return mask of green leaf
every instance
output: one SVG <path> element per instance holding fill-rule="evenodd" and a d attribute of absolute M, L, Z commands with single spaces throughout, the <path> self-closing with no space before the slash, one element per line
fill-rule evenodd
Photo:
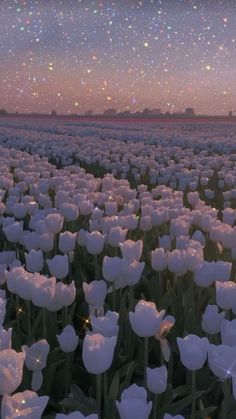
<path fill-rule="evenodd" d="M 57 369 L 65 363 L 65 360 L 63 359 L 57 361 L 52 364 L 45 370 L 44 377 L 43 385 L 45 393 L 47 394 L 51 394 L 51 392 L 55 376 Z"/>
<path fill-rule="evenodd" d="M 90 397 L 87 397 L 80 387 L 74 384 L 71 384 L 70 389 L 72 396 L 72 397 L 74 401 L 78 401 L 84 405 L 92 409 L 96 409 L 96 403 L 94 399 Z M 66 398 L 65 400 L 67 400 Z"/>
<path fill-rule="evenodd" d="M 206 419 L 206 418 L 211 416 L 209 415 L 212 415 L 217 408 L 217 406 L 211 406 L 207 408 L 205 408 L 202 410 L 197 411 L 196 414 L 196 418 Z"/>
<path fill-rule="evenodd" d="M 171 414 L 180 414 L 182 410 L 191 404 L 192 400 L 192 394 L 191 394 L 186 397 L 168 406 L 165 406 L 161 411 L 161 412 L 163 415 L 166 411 L 167 412 Z M 196 400 L 204 394 L 204 391 L 199 391 L 195 393 L 195 398 Z"/>
<path fill-rule="evenodd" d="M 116 400 L 118 396 L 120 380 L 120 374 L 119 369 L 114 376 L 114 377 L 111 384 L 109 394 L 109 398 L 112 400 Z"/>
<path fill-rule="evenodd" d="M 191 392 L 191 386 L 187 385 L 181 385 L 177 387 L 178 388 L 173 389 L 173 400 L 179 397 L 182 397 Z"/>
<path fill-rule="evenodd" d="M 225 397 L 224 398 L 221 407 L 221 414 L 220 412 L 221 417 L 223 412 L 227 415 L 225 417 L 228 419 L 235 419 L 236 415 L 236 402 L 231 394 Z"/>
<path fill-rule="evenodd" d="M 92 413 L 94 413 L 91 409 L 91 408 L 76 400 L 71 399 L 67 398 L 69 399 L 66 399 L 61 402 L 60 403 L 61 407 L 71 412 L 72 411 L 79 411 L 84 415 L 88 415 Z"/>

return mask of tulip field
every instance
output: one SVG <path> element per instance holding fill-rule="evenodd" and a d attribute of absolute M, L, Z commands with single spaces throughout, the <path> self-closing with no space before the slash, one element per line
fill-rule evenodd
<path fill-rule="evenodd" d="M 228 122 L 145 122 L 83 121 L 63 118 L 1 118 L 0 123 L 0 389 L 1 419 L 25 418 L 116 419 L 236 419 L 236 124 Z"/>

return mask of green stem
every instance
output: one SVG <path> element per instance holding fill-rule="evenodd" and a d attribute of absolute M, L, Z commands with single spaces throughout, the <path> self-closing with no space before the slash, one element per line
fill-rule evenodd
<path fill-rule="evenodd" d="M 43 317 L 42 321 L 43 325 L 43 338 L 46 339 L 47 339 L 47 309 L 45 308 L 41 309 L 43 310 Z"/>
<path fill-rule="evenodd" d="M 29 300 L 27 300 L 27 326 L 28 336 L 30 339 L 31 335 L 31 301 Z"/>
<path fill-rule="evenodd" d="M 147 340 L 150 338 L 146 337 L 144 339 L 144 379 L 143 383 L 145 388 L 147 384 L 147 370 L 146 370 L 148 366 L 148 345 L 149 341 Z"/>
<path fill-rule="evenodd" d="M 21 335 L 20 319 L 19 317 L 21 313 L 20 302 L 19 297 L 16 293 L 15 299 L 16 297 L 16 317 L 17 327 L 19 335 Z"/>
<path fill-rule="evenodd" d="M 104 372 L 103 377 L 103 382 L 104 400 L 104 418 L 107 419 L 108 419 L 109 415 L 109 407 L 108 390 L 107 373 L 108 372 Z"/>
<path fill-rule="evenodd" d="M 163 287 L 163 276 L 161 271 L 159 271 L 158 274 L 158 282 L 159 288 L 158 286 L 159 290 L 158 301 L 162 300 L 163 294 L 164 296 Z"/>
<path fill-rule="evenodd" d="M 95 280 L 97 280 L 99 275 L 98 260 L 97 255 L 94 255 L 94 265 L 95 269 L 94 272 L 95 276 Z"/>
<path fill-rule="evenodd" d="M 112 286 L 112 308 L 114 312 L 116 308 L 116 293 L 115 284 L 113 281 Z"/>
<path fill-rule="evenodd" d="M 156 394 L 154 394 L 154 398 L 153 409 L 153 419 L 157 419 L 157 411 L 158 399 L 158 395 Z"/>
<path fill-rule="evenodd" d="M 54 234 L 54 256 L 56 256 L 58 252 L 58 235 L 56 234 Z"/>
<path fill-rule="evenodd" d="M 190 279 L 191 294 L 191 298 L 192 308 L 194 319 L 195 321 L 195 307 L 196 309 L 195 304 L 194 289 L 194 282 L 193 275 Z"/>
<path fill-rule="evenodd" d="M 102 387 L 102 376 L 101 374 L 97 374 L 96 377 L 96 395 L 97 407 L 98 419 L 101 419 L 101 405 Z"/>
<path fill-rule="evenodd" d="M 195 419 L 196 402 L 196 396 L 195 398 L 196 392 L 196 371 L 192 371 L 192 398 L 191 411 L 191 415 L 190 419 Z"/>
<path fill-rule="evenodd" d="M 70 323 L 69 318 L 68 310 L 68 306 L 65 306 L 63 310 L 64 312 L 64 324 L 65 326 L 69 324 Z"/>
<path fill-rule="evenodd" d="M 68 278 L 68 283 L 72 282 L 71 281 L 72 275 L 72 262 L 70 262 L 69 254 L 67 254 L 68 259 L 69 263 L 69 267 Z"/>
<path fill-rule="evenodd" d="M 134 290 L 133 286 L 129 286 L 129 309 L 131 310 L 133 309 L 134 301 Z"/>
<path fill-rule="evenodd" d="M 227 417 L 226 401 L 230 393 L 230 379 L 225 379 L 225 380 L 222 387 L 223 387 L 224 399 L 223 398 L 222 409 L 222 419 L 226 419 Z"/>
<path fill-rule="evenodd" d="M 70 390 L 71 374 L 71 353 L 67 353 L 65 354 L 66 356 L 66 390 L 65 395 L 68 395 Z"/>

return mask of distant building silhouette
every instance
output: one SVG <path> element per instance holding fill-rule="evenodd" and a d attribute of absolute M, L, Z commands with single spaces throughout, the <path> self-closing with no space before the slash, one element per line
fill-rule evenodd
<path fill-rule="evenodd" d="M 142 113 L 145 115 L 150 115 L 151 114 L 151 110 L 148 108 L 144 108 Z"/>
<path fill-rule="evenodd" d="M 93 115 L 93 110 L 91 109 L 86 111 L 85 112 L 85 116 L 89 116 Z"/>
<path fill-rule="evenodd" d="M 195 115 L 194 109 L 192 108 L 186 108 L 185 110 L 185 114 L 191 116 Z"/>
<path fill-rule="evenodd" d="M 232 111 L 233 110 L 229 111 L 228 116 L 231 117 L 233 116 L 233 112 Z"/>
<path fill-rule="evenodd" d="M 51 111 L 51 116 L 56 116 L 57 114 L 58 113 L 54 110 Z"/>
<path fill-rule="evenodd" d="M 0 109 L 0 116 L 2 116 L 7 115 L 7 111 L 4 109 Z"/>
<path fill-rule="evenodd" d="M 126 110 L 124 111 L 119 113 L 119 116 L 126 117 L 132 116 L 131 115 L 131 111 L 130 110 Z"/>
<path fill-rule="evenodd" d="M 161 115 L 161 109 L 159 108 L 153 108 L 155 109 L 151 109 L 150 114 L 153 115 Z"/>
<path fill-rule="evenodd" d="M 115 116 L 117 113 L 116 109 L 112 108 L 108 108 L 110 109 L 107 109 L 104 111 L 104 115 L 107 116 Z"/>

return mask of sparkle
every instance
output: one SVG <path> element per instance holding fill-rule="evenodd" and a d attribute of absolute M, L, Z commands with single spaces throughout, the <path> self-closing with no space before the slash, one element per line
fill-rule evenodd
<path fill-rule="evenodd" d="M 72 113 L 75 105 L 78 114 L 90 109 L 97 113 L 103 112 L 111 100 L 115 109 L 122 111 L 128 109 L 132 112 L 141 111 L 145 108 L 160 108 L 162 112 L 182 111 L 186 108 L 194 106 L 195 113 L 209 113 L 226 114 L 231 109 L 235 109 L 236 45 L 235 31 L 236 23 L 236 11 L 230 0 L 198 0 L 160 1 L 151 0 L 139 1 L 133 0 L 116 2 L 112 0 L 74 1 L 53 0 L 49 2 L 14 0 L 14 2 L 0 1 L 0 35 L 1 39 L 0 52 L 4 58 L 0 63 L 0 73 L 3 81 L 0 86 L 1 107 L 8 111 L 50 113 L 54 109 L 64 113 Z M 222 91 L 226 93 L 222 104 Z"/>
<path fill-rule="evenodd" d="M 19 315 L 23 313 L 24 313 L 23 306 L 19 307 L 16 308 L 17 314 L 18 315 Z"/>

